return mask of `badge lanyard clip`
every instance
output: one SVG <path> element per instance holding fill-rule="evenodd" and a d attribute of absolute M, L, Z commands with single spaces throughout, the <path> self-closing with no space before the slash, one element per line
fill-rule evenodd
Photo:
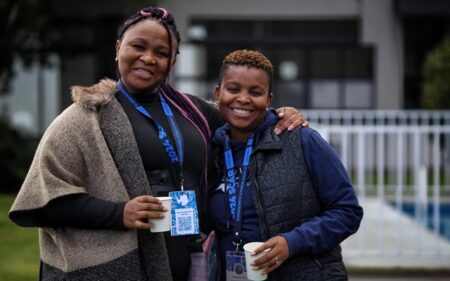
<path fill-rule="evenodd" d="M 235 247 L 235 252 L 237 253 L 239 250 L 240 245 L 242 245 L 242 241 L 243 243 L 242 239 L 237 239 L 239 240 L 233 240 L 233 242 L 232 242 Z"/>

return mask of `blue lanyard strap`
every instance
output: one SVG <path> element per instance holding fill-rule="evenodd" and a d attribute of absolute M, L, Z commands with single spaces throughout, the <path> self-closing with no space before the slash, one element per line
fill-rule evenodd
<path fill-rule="evenodd" d="M 160 96 L 161 104 L 163 108 L 165 114 L 169 121 L 170 127 L 175 140 L 178 153 L 178 156 L 180 164 L 180 168 L 184 167 L 183 166 L 184 158 L 184 147 L 183 138 L 174 116 L 170 107 L 161 93 L 159 94 Z"/>
<path fill-rule="evenodd" d="M 148 110 L 138 103 L 127 91 L 120 81 L 117 84 L 120 91 L 134 106 L 137 111 L 138 111 L 154 123 L 158 131 L 158 136 L 170 160 L 171 164 L 179 164 L 180 168 L 180 185 L 182 192 L 184 189 L 183 166 L 184 147 L 183 142 L 183 138 L 172 111 L 169 105 L 166 101 L 160 92 L 159 95 L 162 107 L 165 115 L 168 119 L 171 130 L 175 140 L 176 146 L 176 151 L 172 143 L 162 125 L 153 118 Z"/>
<path fill-rule="evenodd" d="M 230 145 L 230 140 L 226 135 L 224 153 L 228 186 L 228 194 L 230 211 L 234 221 L 233 231 L 234 239 L 233 243 L 236 247 L 236 251 L 242 242 L 240 238 L 242 225 L 242 200 L 247 179 L 248 168 L 252 151 L 253 143 L 253 134 L 247 141 L 244 157 L 242 165 L 242 172 L 238 190 L 236 189 L 237 185 L 236 180 L 236 175 L 234 165 L 233 154 Z"/>

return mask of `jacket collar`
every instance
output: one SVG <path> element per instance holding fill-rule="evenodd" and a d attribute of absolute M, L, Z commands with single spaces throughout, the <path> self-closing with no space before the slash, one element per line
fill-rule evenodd
<path fill-rule="evenodd" d="M 266 112 L 263 122 L 255 129 L 255 146 L 254 151 L 261 150 L 277 150 L 282 148 L 281 142 L 279 137 L 273 132 L 274 125 L 278 120 L 275 111 L 271 109 Z M 226 123 L 221 127 L 217 129 L 213 138 L 214 142 L 223 146 L 225 141 L 225 137 L 229 132 L 229 125 Z"/>
<path fill-rule="evenodd" d="M 280 138 L 273 132 L 273 126 L 269 126 L 271 127 L 265 129 L 263 133 L 260 136 L 259 140 L 256 145 L 255 150 L 255 151 L 260 150 L 281 150 L 282 146 Z"/>
<path fill-rule="evenodd" d="M 71 87 L 71 91 L 72 99 L 75 103 L 88 110 L 93 111 L 98 111 L 101 106 L 106 104 L 110 102 L 114 97 L 117 91 L 116 81 L 109 79 L 103 79 L 98 83 L 94 85 L 88 87 L 76 86 Z"/>

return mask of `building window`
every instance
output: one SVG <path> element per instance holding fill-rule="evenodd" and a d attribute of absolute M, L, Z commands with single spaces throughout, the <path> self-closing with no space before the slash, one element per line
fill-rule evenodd
<path fill-rule="evenodd" d="M 215 85 L 219 69 L 223 58 L 230 52 L 237 49 L 255 49 L 264 53 L 272 62 L 275 68 L 274 75 L 274 96 L 273 103 L 275 107 L 287 105 L 304 108 L 327 109 L 331 108 L 340 109 L 369 109 L 374 107 L 373 74 L 373 53 L 371 48 L 358 45 L 358 22 L 354 20 L 330 21 L 269 21 L 209 20 L 192 20 L 191 26 L 200 27 L 204 30 L 203 36 L 191 38 L 191 43 L 202 45 L 206 49 L 207 59 L 206 84 Z M 212 89 L 208 89 L 207 97 L 211 97 Z"/>

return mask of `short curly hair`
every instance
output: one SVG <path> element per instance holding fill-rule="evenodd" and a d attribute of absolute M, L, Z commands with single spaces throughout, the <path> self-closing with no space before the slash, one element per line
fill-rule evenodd
<path fill-rule="evenodd" d="M 250 68 L 254 68 L 262 70 L 267 73 L 269 81 L 269 93 L 273 92 L 272 91 L 273 69 L 271 61 L 259 51 L 253 50 L 241 49 L 243 50 L 237 50 L 230 53 L 226 56 L 222 62 L 222 65 L 219 73 L 218 84 L 220 86 L 222 82 L 224 72 L 231 66 L 246 66 Z"/>

